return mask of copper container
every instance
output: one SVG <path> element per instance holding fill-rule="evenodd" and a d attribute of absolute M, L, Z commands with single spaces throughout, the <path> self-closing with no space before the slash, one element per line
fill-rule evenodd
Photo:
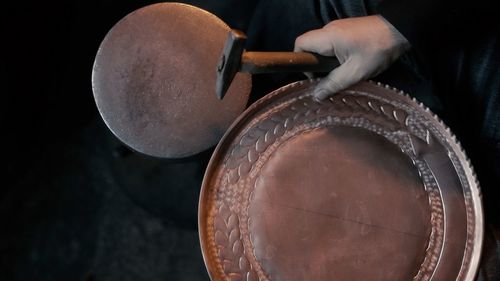
<path fill-rule="evenodd" d="M 428 110 L 397 90 L 370 82 L 363 82 L 322 102 L 312 100 L 312 90 L 317 81 L 310 80 L 294 83 L 277 90 L 252 105 L 230 127 L 214 152 L 204 178 L 199 206 L 199 230 L 204 259 L 212 280 L 288 280 L 473 280 L 477 272 L 483 236 L 483 215 L 479 188 L 473 171 L 464 153 L 449 129 Z"/>

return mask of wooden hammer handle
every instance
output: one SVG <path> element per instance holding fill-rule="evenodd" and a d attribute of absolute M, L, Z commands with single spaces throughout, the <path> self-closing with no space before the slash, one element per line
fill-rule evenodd
<path fill-rule="evenodd" d="M 338 60 L 334 57 L 328 57 L 306 52 L 245 52 L 242 54 L 240 71 L 254 74 L 259 73 L 295 72 L 328 72 L 339 66 Z"/>

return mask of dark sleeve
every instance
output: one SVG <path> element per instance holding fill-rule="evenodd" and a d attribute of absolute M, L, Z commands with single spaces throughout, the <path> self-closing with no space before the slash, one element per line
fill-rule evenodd
<path fill-rule="evenodd" d="M 382 0 L 376 11 L 381 15 L 397 29 L 409 41 L 412 46 L 421 51 L 429 51 L 432 45 L 436 45 L 436 40 L 443 41 L 443 38 L 459 37 L 461 32 L 469 20 L 471 15 L 468 11 L 465 1 L 461 0 Z M 480 2 L 484 0 L 475 0 Z"/>

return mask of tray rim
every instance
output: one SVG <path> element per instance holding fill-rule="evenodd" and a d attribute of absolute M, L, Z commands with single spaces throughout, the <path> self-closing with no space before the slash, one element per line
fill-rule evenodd
<path fill-rule="evenodd" d="M 469 181 L 469 185 L 471 197 L 475 214 L 474 227 L 475 231 L 472 243 L 474 245 L 468 267 L 464 275 L 464 280 L 473 281 L 477 276 L 484 243 L 484 208 L 482 202 L 482 195 L 479 183 L 471 162 L 462 146 L 450 129 L 440 118 L 421 102 L 403 91 L 389 85 L 369 80 L 360 82 L 355 85 L 371 84 L 389 90 L 403 98 L 404 103 L 405 101 L 410 107 L 412 102 L 416 104 L 421 113 L 440 126 L 445 129 L 441 132 L 461 163 L 466 177 Z M 209 191 L 208 185 L 211 180 L 218 164 L 221 160 L 221 150 L 225 149 L 232 137 L 238 134 L 237 127 L 243 122 L 248 120 L 259 111 L 262 105 L 269 104 L 280 96 L 285 90 L 305 84 L 318 82 L 321 78 L 313 78 L 292 82 L 273 91 L 259 99 L 249 106 L 244 112 L 240 114 L 226 131 L 214 150 L 212 154 L 204 175 L 200 192 L 198 207 L 198 229 L 200 246 L 203 258 L 210 280 L 215 281 L 221 280 L 218 275 L 215 269 L 215 262 L 209 258 L 208 237 L 206 237 L 207 221 L 205 218 L 208 212 L 204 207 Z M 462 257 L 462 266 L 464 261 Z"/>

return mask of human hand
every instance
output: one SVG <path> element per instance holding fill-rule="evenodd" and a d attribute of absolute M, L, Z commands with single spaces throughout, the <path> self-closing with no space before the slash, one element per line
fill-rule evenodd
<path fill-rule="evenodd" d="M 320 29 L 310 31 L 296 38 L 294 51 L 304 51 L 317 53 L 326 56 L 336 56 L 341 65 L 330 72 L 328 76 L 321 80 L 314 90 L 314 98 L 321 100 L 358 82 L 375 76 L 386 69 L 410 47 L 409 42 L 389 23 L 380 15 L 334 20 Z"/>

